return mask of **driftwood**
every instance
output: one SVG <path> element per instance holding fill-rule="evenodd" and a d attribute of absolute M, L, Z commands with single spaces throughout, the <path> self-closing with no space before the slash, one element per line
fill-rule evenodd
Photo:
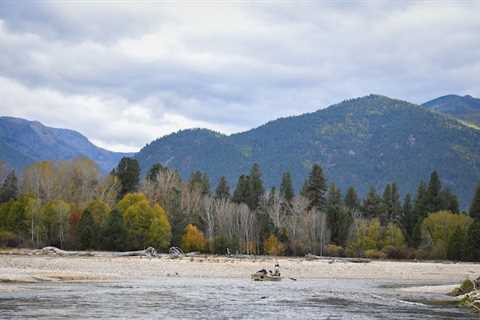
<path fill-rule="evenodd" d="M 47 246 L 35 252 L 35 254 L 51 255 L 66 256 L 93 256 L 95 255 L 91 252 L 73 251 L 67 251 L 51 246 Z"/>
<path fill-rule="evenodd" d="M 185 255 L 183 251 L 180 248 L 176 247 L 171 247 L 169 250 L 169 254 L 170 258 L 174 259 L 184 257 Z"/>
<path fill-rule="evenodd" d="M 113 253 L 114 256 L 119 257 L 123 257 L 140 256 L 153 257 L 157 257 L 158 255 L 156 250 L 152 247 L 149 247 L 144 250 L 134 251 L 123 252 L 119 252 Z"/>
<path fill-rule="evenodd" d="M 364 258 L 336 258 L 320 256 L 309 254 L 308 253 L 305 257 L 306 261 L 321 260 L 329 260 L 329 263 L 339 262 L 348 263 L 346 262 L 355 263 L 370 263 L 371 261 L 370 259 Z"/>
<path fill-rule="evenodd" d="M 72 256 L 105 256 L 105 254 L 100 253 L 96 252 L 80 251 L 66 251 L 52 246 L 48 246 L 43 248 L 36 251 L 35 254 L 44 255 Z M 111 255 L 115 257 L 140 256 L 153 257 L 159 256 L 156 251 L 153 247 L 149 247 L 145 250 L 122 252 L 112 252 Z"/>
<path fill-rule="evenodd" d="M 460 300 L 462 304 L 471 308 L 475 312 L 480 312 L 480 277 L 472 281 L 468 279 L 463 282 L 460 287 L 454 289 L 449 295 L 457 296 Z"/>

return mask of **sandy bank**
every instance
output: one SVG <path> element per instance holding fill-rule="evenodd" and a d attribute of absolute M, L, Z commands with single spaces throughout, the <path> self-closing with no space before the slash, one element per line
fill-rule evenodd
<path fill-rule="evenodd" d="M 423 286 L 418 288 L 405 288 L 401 290 L 421 292 L 436 290 L 447 290 L 438 288 L 430 289 L 424 284 L 451 284 L 458 283 L 466 278 L 476 278 L 480 273 L 480 264 L 466 263 L 407 262 L 401 261 L 374 261 L 367 263 L 331 262 L 327 260 L 308 261 L 303 258 L 285 258 L 258 257 L 254 259 L 236 259 L 212 256 L 199 256 L 192 258 L 171 259 L 167 257 L 159 258 L 133 257 L 73 257 L 14 255 L 8 255 L 0 254 L 0 284 L 8 282 L 69 281 L 92 281 L 151 279 L 176 276 L 182 277 L 219 278 L 247 278 L 255 271 L 262 268 L 273 268 L 274 262 L 278 261 L 284 276 L 300 279 L 369 279 L 383 281 L 392 281 L 417 283 Z"/>

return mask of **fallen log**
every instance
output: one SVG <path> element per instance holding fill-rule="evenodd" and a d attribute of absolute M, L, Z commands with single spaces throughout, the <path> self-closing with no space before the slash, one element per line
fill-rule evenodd
<path fill-rule="evenodd" d="M 122 252 L 118 252 L 112 253 L 114 256 L 119 257 L 123 257 L 140 256 L 153 257 L 157 257 L 158 255 L 156 250 L 152 247 L 149 247 L 143 250 L 134 251 Z"/>
<path fill-rule="evenodd" d="M 67 251 L 51 246 L 47 246 L 37 251 L 35 254 L 51 255 L 66 256 L 93 256 L 95 255 L 91 252 L 79 251 Z"/>

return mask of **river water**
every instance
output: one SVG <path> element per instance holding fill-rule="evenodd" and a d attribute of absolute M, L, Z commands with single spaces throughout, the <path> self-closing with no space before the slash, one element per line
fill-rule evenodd
<path fill-rule="evenodd" d="M 289 279 L 277 283 L 255 282 L 245 279 L 213 279 L 165 278 L 161 280 L 99 283 L 48 283 L 3 285 L 5 290 L 0 290 L 0 319 L 332 319 L 479 319 L 467 310 L 451 306 L 440 306 L 418 301 L 446 299 L 440 295 L 415 296 L 393 289 L 390 283 L 368 280 L 305 280 L 293 281 Z"/>

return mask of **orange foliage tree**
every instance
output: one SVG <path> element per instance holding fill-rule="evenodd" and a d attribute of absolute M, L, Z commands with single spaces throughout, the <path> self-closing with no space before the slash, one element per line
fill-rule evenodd
<path fill-rule="evenodd" d="M 196 226 L 192 224 L 188 224 L 185 229 L 184 235 L 182 237 L 181 241 L 181 245 L 182 249 L 186 252 L 197 251 L 205 251 L 207 245 L 207 241 L 204 235 Z"/>

